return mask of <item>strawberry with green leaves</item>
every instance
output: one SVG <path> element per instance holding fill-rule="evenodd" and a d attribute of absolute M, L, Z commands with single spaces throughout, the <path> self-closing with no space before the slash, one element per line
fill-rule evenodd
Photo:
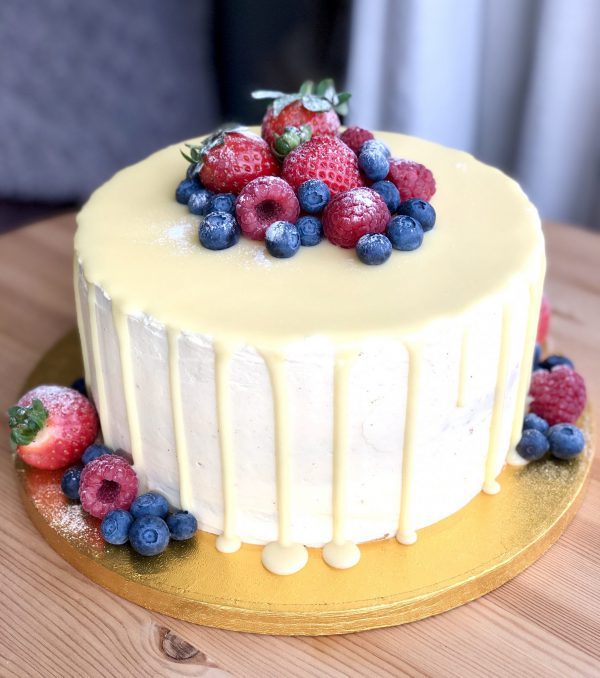
<path fill-rule="evenodd" d="M 340 121 L 338 114 L 343 115 L 347 114 L 347 103 L 351 95 L 347 92 L 337 92 L 333 80 L 329 78 L 320 81 L 316 86 L 312 81 L 304 82 L 297 93 L 287 94 L 282 92 L 270 90 L 259 90 L 252 93 L 253 99 L 273 99 L 266 112 L 262 122 L 262 135 L 269 147 L 273 147 L 278 138 L 283 135 L 287 127 L 303 128 L 306 124 L 312 130 L 312 136 L 323 135 L 336 135 L 340 126 Z"/>
<path fill-rule="evenodd" d="M 29 465 L 39 469 L 50 470 L 60 469 L 78 462 L 84 452 L 97 438 L 99 427 L 98 416 L 92 403 L 77 391 L 67 387 L 52 385 L 42 385 L 28 392 L 18 401 L 17 405 L 8 410 L 11 441 L 18 455 Z"/>
<path fill-rule="evenodd" d="M 213 192 L 238 194 L 249 182 L 261 176 L 279 175 L 279 166 L 268 145 L 262 138 L 242 126 L 230 129 L 221 129 L 206 137 L 199 145 L 187 144 L 189 152 L 181 152 L 185 159 L 193 165 L 193 174 L 197 174 L 203 186 Z"/>

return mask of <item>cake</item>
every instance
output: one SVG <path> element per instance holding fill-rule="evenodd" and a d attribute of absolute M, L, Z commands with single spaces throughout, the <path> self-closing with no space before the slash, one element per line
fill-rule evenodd
<path fill-rule="evenodd" d="M 185 168 L 178 143 L 120 172 L 95 192 L 79 214 L 75 246 L 75 290 L 86 381 L 99 414 L 105 444 L 131 452 L 141 487 L 161 492 L 171 505 L 194 513 L 202 530 L 217 535 L 216 548 L 226 554 L 246 543 L 261 544 L 263 565 L 274 574 L 291 574 L 304 566 L 308 547 L 320 548 L 328 566 L 347 569 L 359 561 L 361 543 L 394 537 L 403 549 L 417 540 L 419 530 L 455 514 L 482 491 L 492 495 L 500 490 L 501 473 L 521 434 L 532 365 L 545 269 L 544 241 L 537 212 L 515 181 L 466 153 L 409 136 L 376 131 L 393 155 L 419 161 L 434 173 L 437 189 L 430 201 L 437 214 L 436 226 L 416 252 L 396 252 L 383 266 L 364 266 L 353 251 L 323 241 L 316 247 L 302 247 L 294 258 L 271 258 L 263 242 L 242 237 L 235 247 L 213 252 L 197 243 L 201 219 L 173 199 Z"/>

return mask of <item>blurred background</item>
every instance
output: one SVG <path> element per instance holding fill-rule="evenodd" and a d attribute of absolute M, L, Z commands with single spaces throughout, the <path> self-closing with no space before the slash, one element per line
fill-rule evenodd
<path fill-rule="evenodd" d="M 251 101 L 249 92 L 257 87 L 295 91 L 302 80 L 334 76 L 337 84 L 353 92 L 347 123 L 414 134 L 468 151 L 517 178 L 545 218 L 600 228 L 600 0 L 293 0 L 0 0 L 0 231 L 81 203 L 95 187 L 121 167 L 167 144 L 212 130 L 222 119 L 258 124 L 265 103 Z"/>

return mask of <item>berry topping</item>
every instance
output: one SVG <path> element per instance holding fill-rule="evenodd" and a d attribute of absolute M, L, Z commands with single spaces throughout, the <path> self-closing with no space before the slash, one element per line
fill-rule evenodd
<path fill-rule="evenodd" d="M 368 188 L 355 188 L 334 196 L 323 212 L 323 227 L 325 235 L 333 244 L 346 248 L 355 247 L 360 237 L 366 234 L 383 233 L 390 218 L 389 211 L 380 195 L 376 192 Z"/>
<path fill-rule="evenodd" d="M 202 183 L 206 188 L 213 192 L 238 194 L 249 182 L 258 177 L 276 175 L 279 171 L 279 167 L 266 142 L 258 136 L 243 128 L 238 128 L 231 130 L 220 130 L 204 139 L 200 145 L 188 145 L 189 154 L 182 153 L 189 162 L 200 165 L 199 177 Z"/>
<path fill-rule="evenodd" d="M 351 95 L 347 92 L 337 93 L 333 80 L 329 79 L 324 79 L 315 86 L 311 81 L 304 82 L 297 93 L 287 94 L 282 92 L 269 90 L 261 90 L 251 93 L 254 99 L 270 99 L 274 102 L 269 106 L 262 122 L 262 136 L 271 147 L 275 141 L 276 135 L 284 135 L 285 128 L 291 126 L 296 127 L 309 126 L 313 135 L 336 135 L 340 125 L 338 114 L 345 115 L 347 111 L 347 102 Z"/>
<path fill-rule="evenodd" d="M 550 370 L 557 366 L 561 365 L 565 365 L 571 368 L 575 368 L 573 362 L 568 358 L 564 356 L 558 355 L 551 355 L 544 360 L 539 363 L 539 369 Z"/>
<path fill-rule="evenodd" d="M 130 507 L 130 512 L 134 519 L 147 515 L 152 515 L 164 518 L 167 516 L 169 508 L 167 500 L 161 495 L 155 492 L 148 492 L 137 497 L 132 503 Z"/>
<path fill-rule="evenodd" d="M 561 423 L 551 427 L 548 433 L 548 439 L 550 451 L 552 455 L 560 459 L 569 459 L 581 453 L 585 446 L 585 439 L 581 430 L 575 426 L 567 423 Z"/>
<path fill-rule="evenodd" d="M 300 246 L 300 237 L 297 227 L 292 223 L 285 221 L 276 221 L 269 226 L 265 235 L 265 242 L 267 249 L 271 255 L 277 258 L 288 258 L 293 256 L 298 250 Z"/>
<path fill-rule="evenodd" d="M 300 242 L 302 246 L 315 246 L 319 244 L 323 236 L 322 222 L 318 217 L 310 215 L 300 217 L 295 224 L 300 237 Z"/>
<path fill-rule="evenodd" d="M 549 425 L 544 419 L 533 413 L 530 413 L 525 416 L 523 426 L 523 430 L 534 429 L 544 434 L 548 433 Z"/>
<path fill-rule="evenodd" d="M 339 138 L 332 136 L 315 136 L 309 141 L 299 146 L 286 157 L 283 164 L 282 177 L 297 191 L 302 183 L 310 179 L 318 179 L 324 182 L 330 189 L 332 195 L 354 188 L 363 186 L 363 181 L 360 175 L 357 157 Z"/>
<path fill-rule="evenodd" d="M 196 191 L 191 194 L 188 201 L 188 208 L 191 214 L 202 216 L 207 213 L 210 200 L 212 196 L 211 192 L 204 189 L 196 189 Z"/>
<path fill-rule="evenodd" d="M 272 148 L 273 153 L 281 160 L 302 143 L 310 140 L 312 136 L 312 131 L 310 125 L 302 125 L 301 127 L 289 126 L 285 127 L 283 134 L 279 135 L 275 133 Z"/>
<path fill-rule="evenodd" d="M 392 182 L 385 180 L 381 181 L 377 181 L 369 187 L 380 194 L 385 202 L 391 214 L 393 214 L 397 211 L 400 204 L 400 195 L 398 190 Z"/>
<path fill-rule="evenodd" d="M 69 387 L 77 391 L 82 395 L 87 398 L 88 396 L 85 380 L 82 376 L 73 381 L 73 382 Z"/>
<path fill-rule="evenodd" d="M 435 210 L 430 203 L 424 200 L 416 198 L 403 201 L 398 208 L 398 214 L 405 215 L 411 217 L 420 223 L 425 232 L 429 231 L 434 227 L 436 219 L 436 214 Z"/>
<path fill-rule="evenodd" d="M 413 161 L 402 159 L 392 158 L 390 161 L 390 167 L 387 179 L 393 182 L 399 191 L 402 202 L 414 198 L 419 198 L 428 202 L 435 192 L 436 188 L 435 180 L 431 171 L 423 165 Z"/>
<path fill-rule="evenodd" d="M 360 168 L 366 177 L 372 181 L 379 181 L 385 179 L 389 171 L 389 163 L 388 158 L 384 152 L 380 148 L 373 146 L 368 147 L 361 150 L 358 156 L 358 163 Z"/>
<path fill-rule="evenodd" d="M 374 139 L 374 135 L 369 131 L 363 128 L 356 126 L 347 128 L 340 136 L 340 138 L 357 156 L 362 146 L 366 141 Z"/>
<path fill-rule="evenodd" d="M 533 373 L 530 389 L 530 395 L 532 399 L 530 406 L 530 411 L 546 420 L 551 426 L 560 423 L 575 423 L 583 411 L 586 401 L 586 392 L 585 383 L 582 377 L 567 365 L 555 366 L 551 371 L 539 370 Z"/>
<path fill-rule="evenodd" d="M 324 182 L 317 179 L 309 179 L 300 185 L 298 189 L 298 197 L 301 209 L 311 214 L 316 214 L 321 212 L 330 200 L 331 194 L 328 186 Z"/>
<path fill-rule="evenodd" d="M 376 139 L 368 140 L 360 147 L 359 153 L 364 151 L 365 152 L 378 151 L 383 152 L 388 159 L 391 157 L 391 153 L 388 147 L 381 141 Z"/>
<path fill-rule="evenodd" d="M 235 208 L 236 196 L 232 193 L 212 194 L 208 202 L 206 213 L 215 212 L 224 212 L 234 214 Z"/>
<path fill-rule="evenodd" d="M 98 458 L 101 456 L 114 453 L 112 449 L 104 445 L 98 444 L 93 444 L 88 447 L 84 452 L 81 458 L 81 462 L 85 465 Z"/>
<path fill-rule="evenodd" d="M 131 526 L 129 532 L 129 537 L 130 543 L 134 550 L 141 555 L 146 556 L 154 556 L 163 552 L 168 545 L 170 538 L 169 528 L 164 520 L 158 516 L 148 515 L 136 519 Z"/>
<path fill-rule="evenodd" d="M 542 296 L 539 320 L 537 332 L 537 343 L 544 344 L 548 334 L 551 316 L 551 306 L 548 297 L 544 294 Z"/>
<path fill-rule="evenodd" d="M 221 250 L 226 249 L 234 245 L 239 241 L 240 235 L 240 229 L 235 218 L 232 214 L 225 212 L 211 212 L 205 218 L 199 226 L 199 239 L 201 244 L 206 248 L 212 250 Z"/>
<path fill-rule="evenodd" d="M 66 497 L 72 500 L 79 500 L 79 489 L 81 472 L 81 468 L 77 467 L 71 467 L 64 472 L 61 481 L 61 488 Z"/>
<path fill-rule="evenodd" d="M 111 511 L 104 517 L 100 526 L 100 532 L 105 542 L 115 545 L 121 545 L 126 543 L 129 539 L 129 531 L 133 521 L 133 517 L 128 511 L 121 509 L 116 509 Z"/>
<path fill-rule="evenodd" d="M 385 263 L 389 258 L 392 252 L 392 246 L 390 240 L 384 235 L 375 233 L 363 235 L 358 241 L 356 245 L 356 249 L 357 255 L 361 262 L 368 265 L 379 265 Z"/>
<path fill-rule="evenodd" d="M 411 251 L 419 248 L 423 242 L 424 234 L 421 224 L 410 216 L 400 215 L 393 217 L 388 223 L 386 233 L 393 247 L 398 250 L 405 251 Z"/>
<path fill-rule="evenodd" d="M 83 509 L 97 518 L 103 518 L 111 511 L 115 509 L 128 509 L 137 495 L 138 481 L 134 470 L 123 458 L 116 455 L 104 455 L 87 464 L 82 471 L 80 483 L 80 498 Z"/>
<path fill-rule="evenodd" d="M 171 538 L 180 541 L 187 540 L 193 537 L 198 528 L 197 521 L 195 517 L 187 511 L 178 511 L 169 516 L 166 520 L 167 525 L 169 529 Z"/>
<path fill-rule="evenodd" d="M 517 444 L 516 449 L 519 455 L 523 458 L 530 461 L 541 459 L 549 451 L 549 445 L 548 440 L 544 433 L 532 428 L 523 431 L 521 438 Z"/>
<path fill-rule="evenodd" d="M 189 199 L 192 194 L 200 189 L 198 182 L 192 179 L 185 179 L 181 181 L 177 187 L 175 196 L 178 203 L 183 204 L 188 204 Z"/>
<path fill-rule="evenodd" d="M 247 237 L 256 240 L 262 240 L 268 227 L 275 221 L 284 221 L 295 222 L 298 217 L 300 209 L 297 197 L 288 183 L 279 177 L 261 177 L 250 182 L 242 191 L 238 197 L 236 204 L 236 217 L 242 231 Z"/>
<path fill-rule="evenodd" d="M 54 470 L 66 467 L 79 461 L 84 451 L 97 437 L 99 425 L 96 410 L 90 401 L 75 390 L 63 386 L 45 385 L 31 390 L 22 397 L 16 405 L 8 410 L 11 439 L 17 453 L 26 463 L 39 469 Z"/>

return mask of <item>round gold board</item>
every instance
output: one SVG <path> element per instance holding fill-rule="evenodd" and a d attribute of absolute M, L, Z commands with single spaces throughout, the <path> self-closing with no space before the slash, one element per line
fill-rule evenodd
<path fill-rule="evenodd" d="M 194 623 L 246 632 L 287 635 L 314 635 L 339 634 L 402 624 L 452 609 L 497 588 L 529 566 L 555 542 L 579 508 L 593 456 L 591 416 L 588 409 L 581 421 L 588 443 L 584 454 L 568 463 L 549 458 L 521 468 L 507 467 L 499 479 L 503 491 L 493 497 L 481 493 L 456 515 L 419 531 L 417 544 L 403 547 L 394 538 L 362 544 L 360 563 L 349 570 L 335 570 L 326 565 L 319 549 L 311 549 L 307 567 L 288 577 L 273 575 L 262 567 L 260 546 L 245 545 L 235 554 L 222 554 L 215 549 L 215 536 L 201 531 L 190 542 L 173 542 L 162 555 L 149 559 L 135 554 L 129 546 L 109 546 L 102 541 L 98 529 L 99 521 L 85 514 L 79 505 L 68 501 L 60 490 L 61 472 L 37 471 L 17 462 L 16 469 L 25 506 L 34 524 L 52 547 L 74 567 L 100 585 L 143 607 Z M 45 355 L 29 377 L 25 389 L 41 383 L 71 383 L 82 371 L 77 332 L 71 332 Z"/>

